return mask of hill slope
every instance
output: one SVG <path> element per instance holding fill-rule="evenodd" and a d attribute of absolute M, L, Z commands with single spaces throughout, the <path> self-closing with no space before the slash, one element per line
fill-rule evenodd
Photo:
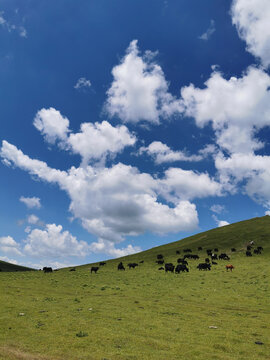
<path fill-rule="evenodd" d="M 0 271 L 3 272 L 8 272 L 25 271 L 34 271 L 34 269 L 18 265 L 10 263 L 3 261 L 0 260 Z"/>

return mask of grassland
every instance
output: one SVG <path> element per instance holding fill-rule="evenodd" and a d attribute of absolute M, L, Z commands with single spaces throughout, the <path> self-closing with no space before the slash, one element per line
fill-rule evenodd
<path fill-rule="evenodd" d="M 268 286 L 270 271 L 270 216 L 261 218 L 257 218 L 216 229 L 121 259 L 123 263 L 145 261 L 137 268 L 121 272 L 116 270 L 119 259 L 110 261 L 95 274 L 89 272 L 90 265 L 79 266 L 74 272 L 64 269 L 50 274 L 39 272 L 0 272 L 0 360 L 28 359 L 33 360 L 134 360 L 201 359 L 222 360 L 270 360 L 270 291 Z M 155 262 L 157 253 L 163 254 L 166 261 L 176 263 L 176 250 L 182 251 L 187 246 L 202 257 L 199 261 L 189 260 L 190 273 L 175 274 L 158 271 L 158 266 Z M 228 261 L 221 261 L 210 271 L 198 271 L 195 266 L 206 257 L 205 248 L 219 247 L 219 252 L 226 251 L 231 257 L 230 261 L 235 267 L 234 272 L 226 272 L 225 267 Z M 250 240 L 264 247 L 263 253 L 249 258 L 245 257 L 245 247 Z M 197 246 L 202 246 L 204 251 L 197 251 Z M 231 247 L 236 247 L 236 253 L 231 253 Z M 259 341 L 264 344 L 254 344 Z"/>

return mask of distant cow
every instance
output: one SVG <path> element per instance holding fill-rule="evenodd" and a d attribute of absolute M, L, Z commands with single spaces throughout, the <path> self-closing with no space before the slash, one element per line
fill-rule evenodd
<path fill-rule="evenodd" d="M 218 248 L 214 248 L 214 252 L 218 252 L 219 251 Z"/>
<path fill-rule="evenodd" d="M 139 265 L 136 263 L 129 263 L 128 265 L 129 269 L 133 268 L 133 269 Z"/>
<path fill-rule="evenodd" d="M 189 249 L 184 249 L 183 252 L 187 253 L 188 252 L 192 252 L 192 250 L 188 248 Z"/>
<path fill-rule="evenodd" d="M 45 273 L 49 273 L 53 272 L 52 268 L 50 267 L 43 267 L 44 274 Z"/>
<path fill-rule="evenodd" d="M 258 246 L 257 249 L 261 251 L 263 250 L 263 247 L 262 246 Z"/>
<path fill-rule="evenodd" d="M 177 249 L 176 254 L 180 254 L 180 251 L 178 250 Z"/>
<path fill-rule="evenodd" d="M 118 265 L 118 270 L 125 270 L 125 268 L 122 262 L 121 261 Z"/>
<path fill-rule="evenodd" d="M 217 265 L 218 263 L 214 261 L 212 261 L 212 265 Z"/>
<path fill-rule="evenodd" d="M 201 251 L 202 249 L 202 247 L 198 247 L 198 251 Z"/>
<path fill-rule="evenodd" d="M 258 249 L 254 249 L 254 254 L 261 254 L 261 251 Z"/>
<path fill-rule="evenodd" d="M 99 265 L 102 266 L 106 265 L 106 262 L 100 262 Z"/>
<path fill-rule="evenodd" d="M 234 268 L 234 266 L 230 264 L 228 265 L 226 265 L 226 271 L 231 270 L 231 272 Z"/>
<path fill-rule="evenodd" d="M 175 273 L 180 273 L 181 271 L 183 272 L 187 271 L 185 272 L 189 272 L 189 270 L 186 265 L 180 264 L 178 264 L 175 269 Z"/>
<path fill-rule="evenodd" d="M 218 258 L 224 260 L 230 260 L 230 257 L 225 253 L 221 253 L 223 254 L 220 254 Z"/>
<path fill-rule="evenodd" d="M 217 254 L 212 254 L 211 257 L 212 260 L 217 260 L 218 258 Z"/>
<path fill-rule="evenodd" d="M 74 268 L 72 268 L 68 271 L 76 271 L 76 269 Z"/>
<path fill-rule="evenodd" d="M 184 265 L 188 265 L 188 262 L 185 260 L 181 258 L 177 259 L 177 261 L 178 265 L 180 263 Z"/>
<path fill-rule="evenodd" d="M 93 272 L 97 273 L 97 272 L 99 269 L 99 267 L 96 267 L 92 266 L 91 269 L 91 274 Z"/>
<path fill-rule="evenodd" d="M 210 263 L 210 262 L 209 258 L 205 258 L 205 263 Z"/>
<path fill-rule="evenodd" d="M 160 265 L 164 264 L 164 260 L 157 260 L 156 263 Z"/>
<path fill-rule="evenodd" d="M 211 270 L 211 265 L 207 263 L 201 263 L 196 267 L 200 270 Z"/>
<path fill-rule="evenodd" d="M 157 257 L 157 259 L 163 259 L 163 255 L 162 254 L 158 254 Z"/>
<path fill-rule="evenodd" d="M 247 251 L 250 251 L 252 247 L 253 246 L 248 245 L 247 247 Z"/>
<path fill-rule="evenodd" d="M 237 250 L 235 248 L 231 248 L 231 252 L 235 252 Z"/>
<path fill-rule="evenodd" d="M 164 270 L 164 267 L 161 267 L 157 270 Z"/>
<path fill-rule="evenodd" d="M 251 251 L 246 251 L 246 256 L 251 257 L 249 256 L 253 256 L 252 255 Z"/>
<path fill-rule="evenodd" d="M 171 263 L 166 263 L 165 266 L 165 271 L 168 272 L 169 271 L 170 272 L 174 272 L 174 270 L 175 266 Z"/>
<path fill-rule="evenodd" d="M 144 260 L 143 260 L 138 263 L 144 263 Z"/>

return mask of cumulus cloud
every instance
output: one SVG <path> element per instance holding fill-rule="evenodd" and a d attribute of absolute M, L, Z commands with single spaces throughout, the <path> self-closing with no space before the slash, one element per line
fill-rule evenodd
<path fill-rule="evenodd" d="M 213 19 L 210 21 L 210 25 L 209 27 L 203 34 L 198 37 L 200 39 L 205 41 L 209 40 L 209 39 L 213 34 L 216 31 L 215 26 L 215 21 Z"/>
<path fill-rule="evenodd" d="M 212 212 L 219 214 L 225 211 L 225 206 L 223 205 L 217 204 L 215 204 L 211 206 L 210 209 Z"/>
<path fill-rule="evenodd" d="M 22 255 L 22 254 L 19 248 L 20 248 L 19 244 L 10 236 L 5 236 L 7 237 L 0 237 L 0 250 L 5 253 L 8 253 L 16 255 Z"/>
<path fill-rule="evenodd" d="M 158 124 L 161 116 L 167 117 L 181 110 L 181 103 L 168 92 L 168 84 L 165 79 L 164 74 L 160 66 L 153 61 L 154 56 L 152 52 L 147 51 L 144 55 L 140 56 L 137 44 L 137 40 L 133 40 L 130 44 L 123 59 L 120 64 L 114 67 L 112 71 L 113 81 L 110 88 L 107 93 L 108 97 L 105 107 L 111 117 L 116 116 L 125 122 L 131 122 L 136 123 L 143 120 L 153 123 Z"/>
<path fill-rule="evenodd" d="M 75 236 L 71 235 L 68 231 L 63 231 L 62 225 L 51 224 L 47 224 L 45 230 L 36 229 L 32 230 L 28 235 L 25 241 L 24 252 L 29 255 L 33 256 L 44 257 L 52 257 L 81 256 L 85 256 L 89 251 L 89 247 L 87 243 L 83 241 L 78 241 Z"/>
<path fill-rule="evenodd" d="M 236 26 L 239 36 L 247 43 L 247 51 L 259 58 L 264 66 L 267 67 L 270 65 L 270 24 L 269 20 L 270 16 L 270 2 L 267 0 L 234 0 L 233 2 L 231 11 L 232 15 L 232 23 Z"/>
<path fill-rule="evenodd" d="M 211 76 L 205 83 L 205 89 L 195 88 L 192 84 L 186 87 L 182 88 L 181 92 L 186 115 L 194 118 L 198 126 L 202 127 L 209 123 L 211 123 L 216 135 L 218 144 L 222 149 L 232 153 L 236 152 L 241 153 L 249 153 L 261 148 L 265 145 L 255 136 L 259 129 L 270 125 L 270 113 L 269 109 L 270 93 L 268 89 L 270 85 L 270 78 L 266 72 L 251 66 L 243 76 L 239 78 L 232 77 L 227 81 L 220 72 L 214 71 Z"/>
<path fill-rule="evenodd" d="M 215 221 L 218 227 L 222 227 L 230 224 L 230 223 L 224 220 L 220 220 L 216 217 L 218 216 L 213 215 L 212 217 Z"/>
<path fill-rule="evenodd" d="M 80 219 L 85 228 L 100 239 L 117 243 L 123 241 L 126 236 L 134 236 L 148 231 L 159 233 L 186 231 L 196 228 L 198 221 L 198 217 L 195 204 L 190 203 L 189 198 L 201 197 L 207 194 L 215 194 L 219 192 L 219 186 L 205 174 L 199 175 L 192 172 L 185 172 L 178 174 L 178 180 L 172 177 L 170 170 L 162 180 L 154 178 L 146 173 L 140 173 L 137 168 L 119 163 L 110 167 L 95 167 L 89 166 L 77 168 L 73 167 L 67 171 L 52 169 L 45 163 L 38 160 L 34 160 L 25 155 L 13 145 L 3 141 L 1 156 L 8 161 L 45 181 L 57 183 L 71 197 L 70 210 L 75 218 Z M 159 201 L 159 195 L 174 201 L 174 206 L 169 206 Z M 191 186 L 184 185 L 193 180 L 195 190 L 193 192 Z M 199 192 L 198 181 L 202 184 L 202 188 Z M 173 190 L 169 187 L 173 185 Z"/>
<path fill-rule="evenodd" d="M 74 88 L 78 90 L 79 89 L 85 89 L 90 87 L 91 85 L 91 84 L 90 80 L 88 80 L 84 77 L 80 77 L 82 78 L 79 78 L 77 82 L 74 87 Z"/>
<path fill-rule="evenodd" d="M 27 207 L 31 209 L 34 208 L 35 208 L 39 209 L 41 206 L 40 202 L 40 198 L 36 197 L 27 197 L 21 196 L 19 200 L 24 203 Z"/>
<path fill-rule="evenodd" d="M 32 214 L 28 216 L 27 221 L 28 223 L 33 225 L 34 224 L 38 224 L 40 221 L 38 217 L 36 215 Z"/>
<path fill-rule="evenodd" d="M 133 146 L 136 141 L 135 135 L 131 134 L 126 126 L 112 126 L 109 122 L 105 121 L 93 123 L 81 123 L 80 132 L 73 134 L 69 128 L 69 120 L 63 116 L 62 116 L 60 112 L 53 108 L 48 109 L 43 109 L 38 112 L 34 120 L 34 125 L 44 136 L 46 141 L 52 144 L 56 142 L 60 145 L 60 148 L 70 151 L 81 156 L 84 165 L 91 161 L 103 160 L 108 156 L 113 156 L 122 151 L 127 146 Z"/>
<path fill-rule="evenodd" d="M 124 248 L 116 248 L 114 243 L 111 241 L 100 239 L 98 240 L 100 241 L 91 243 L 90 248 L 92 252 L 97 253 L 105 253 L 110 256 L 115 258 L 133 254 L 142 251 L 140 247 L 136 246 L 132 246 L 131 244 Z"/>

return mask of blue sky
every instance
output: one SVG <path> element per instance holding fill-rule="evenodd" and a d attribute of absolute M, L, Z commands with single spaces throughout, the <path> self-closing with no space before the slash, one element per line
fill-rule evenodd
<path fill-rule="evenodd" d="M 92 262 L 133 253 L 188 236 L 211 228 L 270 213 L 270 94 L 270 28 L 269 24 L 270 4 L 264 0 L 247 2 L 243 0 L 196 1 L 192 0 L 107 1 L 103 0 L 87 1 L 63 0 L 55 1 L 1 1 L 0 16 L 0 113 L 1 117 L 0 180 L 0 259 L 36 267 L 51 265 L 55 267 Z"/>

